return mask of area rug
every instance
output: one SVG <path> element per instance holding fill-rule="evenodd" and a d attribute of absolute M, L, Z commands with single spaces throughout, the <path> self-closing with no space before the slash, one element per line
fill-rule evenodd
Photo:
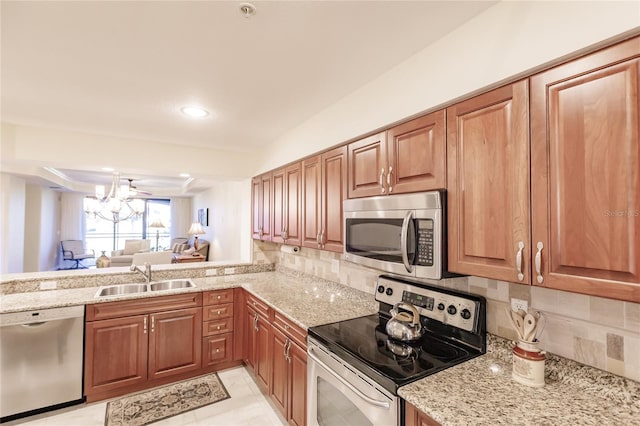
<path fill-rule="evenodd" d="M 230 397 L 226 389 L 216 373 L 175 383 L 134 394 L 109 402 L 106 409 L 105 426 L 138 426 L 145 425 L 195 409 L 224 400 Z"/>

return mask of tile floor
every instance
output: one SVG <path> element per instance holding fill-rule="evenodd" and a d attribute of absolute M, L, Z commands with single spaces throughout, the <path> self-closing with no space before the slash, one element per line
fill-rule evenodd
<path fill-rule="evenodd" d="M 274 408 L 268 398 L 261 391 L 244 367 L 236 367 L 218 373 L 231 398 L 154 423 L 153 426 L 253 426 L 257 425 L 266 426 L 283 426 L 287 424 Z M 105 420 L 106 402 L 91 403 L 14 421 L 6 424 L 8 426 L 13 425 L 36 426 L 103 426 Z"/>

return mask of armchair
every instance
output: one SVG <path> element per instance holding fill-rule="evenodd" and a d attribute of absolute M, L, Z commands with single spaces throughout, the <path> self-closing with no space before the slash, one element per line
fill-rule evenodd
<path fill-rule="evenodd" d="M 131 266 L 133 259 L 133 255 L 136 253 L 145 253 L 150 252 L 151 244 L 151 240 L 125 240 L 125 244 L 124 249 L 112 251 L 111 254 L 111 267 L 126 266 Z"/>
<path fill-rule="evenodd" d="M 95 259 L 95 254 L 94 250 L 90 249 L 86 249 L 84 246 L 84 242 L 80 240 L 65 240 L 61 241 L 61 245 L 63 256 L 63 260 L 72 261 L 76 263 L 72 269 L 76 269 L 80 268 L 80 262 L 86 259 Z M 87 268 L 84 265 L 83 268 Z"/>

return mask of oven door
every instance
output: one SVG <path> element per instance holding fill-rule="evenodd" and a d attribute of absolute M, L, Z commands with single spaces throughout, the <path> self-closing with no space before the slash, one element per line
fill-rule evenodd
<path fill-rule="evenodd" d="M 333 354 L 317 343 L 310 339 L 308 345 L 308 370 L 307 399 L 308 403 L 307 420 L 307 426 L 349 426 L 383 425 L 394 426 L 399 425 L 399 398 L 386 391 L 369 378 L 358 373 Z"/>

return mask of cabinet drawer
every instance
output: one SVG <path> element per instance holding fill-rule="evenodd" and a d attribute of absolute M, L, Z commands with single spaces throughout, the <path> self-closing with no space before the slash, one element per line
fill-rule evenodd
<path fill-rule="evenodd" d="M 277 312 L 276 312 L 274 316 L 274 320 L 273 324 L 281 330 L 286 336 L 290 338 L 300 346 L 306 349 L 306 344 L 307 334 L 306 330 L 295 324 L 285 316 Z"/>
<path fill-rule="evenodd" d="M 251 294 L 247 293 L 247 305 L 257 312 L 259 314 L 269 319 L 269 314 L 270 308 L 262 301 Z"/>
<path fill-rule="evenodd" d="M 207 321 L 216 320 L 224 318 L 233 318 L 233 303 L 229 303 L 227 304 L 223 304 L 211 306 L 207 306 L 203 308 L 204 313 L 203 316 L 203 321 Z"/>
<path fill-rule="evenodd" d="M 233 358 L 233 336 L 231 332 L 227 334 L 212 336 L 203 338 L 202 351 L 203 367 L 207 367 L 224 362 L 231 361 Z"/>
<path fill-rule="evenodd" d="M 208 321 L 203 324 L 203 336 L 207 336 L 227 333 L 233 331 L 233 318 L 227 318 L 217 321 Z"/>
<path fill-rule="evenodd" d="M 202 292 L 156 297 L 147 297 L 139 299 L 94 304 L 86 306 L 86 321 L 91 321 L 137 315 L 196 307 L 202 306 Z"/>
<path fill-rule="evenodd" d="M 204 292 L 203 295 L 203 305 L 212 305 L 233 302 L 234 297 L 233 296 L 233 289 L 227 289 L 223 290 L 219 290 Z"/>

